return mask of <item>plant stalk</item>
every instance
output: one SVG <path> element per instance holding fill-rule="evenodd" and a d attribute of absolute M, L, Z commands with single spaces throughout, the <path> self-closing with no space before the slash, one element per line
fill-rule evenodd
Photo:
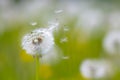
<path fill-rule="evenodd" d="M 39 80 L 39 69 L 40 65 L 39 56 L 37 53 L 35 57 L 36 67 L 36 79 L 34 80 Z"/>

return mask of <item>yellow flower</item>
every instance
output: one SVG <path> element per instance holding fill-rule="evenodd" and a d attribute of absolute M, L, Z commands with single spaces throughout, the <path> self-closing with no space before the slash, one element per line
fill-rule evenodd
<path fill-rule="evenodd" d="M 23 62 L 30 62 L 34 61 L 34 59 L 32 55 L 26 54 L 27 53 L 23 50 L 20 55 L 21 58 Z"/>
<path fill-rule="evenodd" d="M 51 69 L 49 65 L 41 65 L 39 69 L 39 73 L 41 77 L 45 79 L 49 79 L 52 75 L 53 74 Z"/>

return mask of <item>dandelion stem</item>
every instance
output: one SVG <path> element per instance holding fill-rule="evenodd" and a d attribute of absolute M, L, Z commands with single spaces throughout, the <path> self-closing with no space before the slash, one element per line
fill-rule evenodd
<path fill-rule="evenodd" d="M 35 58 L 36 60 L 36 79 L 34 80 L 39 80 L 39 65 L 40 67 L 39 59 L 39 55 L 37 53 Z"/>

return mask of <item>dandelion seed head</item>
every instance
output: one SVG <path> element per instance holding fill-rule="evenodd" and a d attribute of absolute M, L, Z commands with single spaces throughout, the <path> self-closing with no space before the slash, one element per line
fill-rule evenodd
<path fill-rule="evenodd" d="M 105 38 L 103 42 L 103 46 L 106 52 L 108 52 L 110 54 L 120 53 L 119 49 L 120 51 L 120 31 L 114 30 L 109 32 L 108 33 Z"/>
<path fill-rule="evenodd" d="M 54 39 L 52 33 L 47 30 L 49 29 L 39 28 L 41 29 L 37 29 L 28 34 L 25 35 L 22 40 L 22 46 L 24 50 L 26 50 L 27 53 L 33 55 L 37 53 L 40 54 L 46 54 L 51 48 L 52 46 L 53 48 L 54 43 Z"/>
<path fill-rule="evenodd" d="M 120 26 L 120 12 L 119 11 L 116 11 L 112 12 L 109 16 L 109 20 L 108 20 L 110 27 L 112 27 L 113 29 L 117 28 L 116 29 L 120 28 L 119 24 Z"/>
<path fill-rule="evenodd" d="M 96 79 L 103 78 L 107 76 L 107 77 L 111 75 L 112 72 L 111 65 L 108 61 L 102 60 L 85 60 L 82 64 L 80 68 L 80 70 L 83 76 L 87 78 L 91 78 L 94 79 L 92 78 Z"/>
<path fill-rule="evenodd" d="M 86 31 L 87 34 L 90 35 L 92 31 L 96 28 L 97 28 L 102 24 L 104 20 L 103 21 L 104 17 L 103 12 L 101 10 L 91 9 L 92 8 L 88 9 L 90 8 L 87 9 L 82 11 L 80 15 L 79 14 L 79 19 L 77 24 L 78 26 L 82 26 L 82 28 L 85 32 Z"/>

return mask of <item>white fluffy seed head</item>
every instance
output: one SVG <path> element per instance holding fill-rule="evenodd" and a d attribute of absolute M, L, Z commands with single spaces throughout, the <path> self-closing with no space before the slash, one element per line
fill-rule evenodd
<path fill-rule="evenodd" d="M 25 51 L 26 50 L 27 53 L 33 55 L 35 55 L 37 52 L 37 54 L 41 54 L 41 55 L 45 54 L 53 47 L 54 43 L 54 39 L 52 33 L 47 30 L 49 29 L 41 28 L 39 29 L 37 29 L 28 34 L 25 35 L 22 40 L 22 47 Z"/>
<path fill-rule="evenodd" d="M 80 68 L 80 70 L 82 74 L 85 78 L 94 79 L 92 78 L 97 79 L 104 78 L 110 76 L 111 76 L 112 72 L 113 74 L 111 67 L 112 67 L 110 63 L 108 62 L 110 61 L 100 60 L 85 60 L 82 64 Z"/>
<path fill-rule="evenodd" d="M 106 52 L 110 54 L 120 53 L 120 31 L 115 31 L 117 30 L 113 31 L 115 30 L 111 31 L 106 35 L 106 36 L 103 42 L 103 46 Z"/>
<path fill-rule="evenodd" d="M 109 15 L 108 22 L 109 22 L 109 26 L 113 29 L 120 29 L 120 12 L 118 11 L 114 11 Z"/>

